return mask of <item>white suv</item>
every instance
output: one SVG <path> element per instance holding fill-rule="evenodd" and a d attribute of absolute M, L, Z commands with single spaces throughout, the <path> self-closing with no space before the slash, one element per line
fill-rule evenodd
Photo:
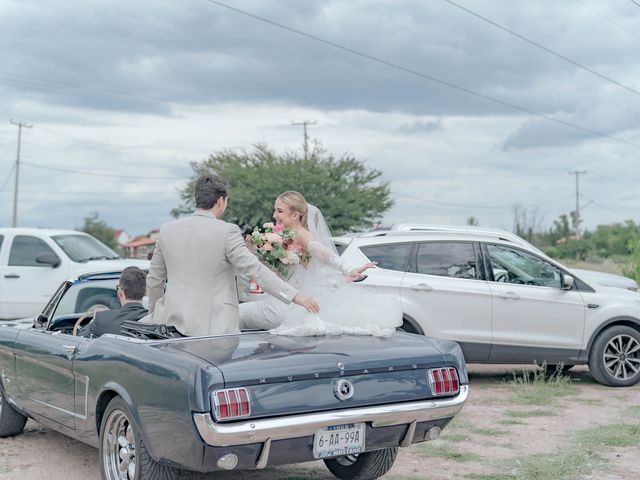
<path fill-rule="evenodd" d="M 0 228 L 0 319 L 6 319 L 33 316 L 39 313 L 62 282 L 75 275 L 88 271 L 121 270 L 128 266 L 134 265 L 148 270 L 149 261 L 124 259 L 108 247 L 93 237 L 85 233 L 71 230 L 57 230 L 30 228 Z M 114 292 L 108 296 L 87 293 L 87 298 L 83 299 L 80 306 L 83 311 L 95 305 L 103 305 L 110 308 L 118 307 L 118 302 Z"/>
<path fill-rule="evenodd" d="M 498 231 L 442 230 L 372 232 L 361 235 L 335 238 L 336 245 L 347 265 L 359 265 L 369 260 L 378 261 L 378 268 L 367 271 L 368 277 L 360 283 L 361 287 L 399 295 L 404 313 L 403 330 L 457 341 L 461 346 L 469 363 L 523 363 L 528 362 L 571 365 L 588 363 L 594 378 L 605 385 L 628 386 L 640 381 L 640 293 L 596 284 L 551 259 L 514 235 Z"/>
<path fill-rule="evenodd" d="M 547 257 L 544 253 L 528 242 L 520 237 L 508 231 L 483 227 L 471 226 L 457 226 L 426 224 L 396 224 L 391 227 L 391 231 L 455 231 L 473 233 L 483 233 L 492 235 L 496 235 L 522 245 L 536 252 L 540 255 Z M 639 291 L 640 287 L 636 281 L 625 276 L 585 269 L 571 268 L 572 272 L 578 274 L 582 279 L 602 285 L 628 289 L 634 291 Z M 379 231 L 373 231 L 366 234 L 375 236 L 385 232 Z"/>

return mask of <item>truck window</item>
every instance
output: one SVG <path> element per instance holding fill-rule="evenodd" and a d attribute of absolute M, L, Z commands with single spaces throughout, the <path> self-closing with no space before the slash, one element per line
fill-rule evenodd
<path fill-rule="evenodd" d="M 36 261 L 37 256 L 43 253 L 50 253 L 55 255 L 55 252 L 43 241 L 37 237 L 24 235 L 19 235 L 14 238 L 11 248 L 8 265 L 13 266 L 28 266 L 49 267 L 49 266 Z"/>

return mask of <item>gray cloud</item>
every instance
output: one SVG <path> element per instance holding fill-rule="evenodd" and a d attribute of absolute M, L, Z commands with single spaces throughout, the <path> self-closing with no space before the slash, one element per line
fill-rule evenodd
<path fill-rule="evenodd" d="M 398 131 L 411 134 L 428 133 L 443 129 L 444 128 L 442 118 L 438 118 L 437 120 L 431 121 L 417 121 L 410 124 L 405 124 L 400 127 Z"/>
<path fill-rule="evenodd" d="M 7 116 L 37 124 L 24 139 L 24 162 L 143 176 L 189 176 L 189 161 L 200 160 L 216 149 L 250 145 L 262 140 L 282 148 L 299 149 L 301 133 L 289 125 L 292 119 L 315 118 L 319 123 L 310 129 L 336 156 L 348 150 L 378 169 L 402 192 L 440 204 L 400 197 L 390 216 L 405 219 L 425 216 L 449 223 L 462 223 L 470 214 L 496 226 L 509 224 L 511 203 L 532 204 L 566 197 L 573 185 L 566 171 L 582 164 L 590 172 L 585 179 L 585 193 L 600 199 L 607 208 L 635 215 L 636 208 L 624 210 L 638 180 L 632 177 L 636 149 L 543 120 L 432 81 L 385 66 L 240 15 L 202 0 L 141 2 L 60 0 L 17 2 L 0 1 L 1 32 L 0 109 Z M 320 2 L 234 0 L 232 5 L 407 68 L 510 103 L 640 144 L 639 97 L 557 59 L 440 1 L 402 0 L 328 0 Z M 468 7 L 621 82 L 640 90 L 637 39 L 576 2 L 485 1 L 463 3 Z M 134 233 L 161 222 L 178 200 L 173 189 L 160 188 L 150 180 L 133 183 L 25 169 L 23 219 L 31 225 L 70 226 L 72 218 L 97 210 Z M 629 2 L 595 2 L 593 6 L 633 33 L 640 18 L 640 10 Z M 15 154 L 14 127 L 0 128 L 0 182 L 9 171 Z M 11 198 L 9 186 L 1 193 L 0 223 L 7 224 Z M 593 205 L 588 222 L 605 221 L 612 214 Z M 572 206 L 552 202 L 544 218 L 551 219 Z M 103 194 L 71 193 L 74 187 Z M 455 205 L 477 205 L 476 210 Z"/>

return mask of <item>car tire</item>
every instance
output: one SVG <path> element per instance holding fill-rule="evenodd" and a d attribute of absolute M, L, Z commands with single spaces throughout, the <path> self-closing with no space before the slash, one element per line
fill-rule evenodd
<path fill-rule="evenodd" d="M 178 478 L 179 470 L 160 464 L 153 460 L 142 439 L 139 431 L 132 420 L 132 414 L 123 400 L 119 397 L 114 397 L 108 405 L 103 415 L 100 430 L 100 439 L 99 452 L 101 475 L 103 480 L 174 480 Z"/>
<path fill-rule="evenodd" d="M 333 475 L 342 480 L 373 480 L 382 476 L 388 472 L 394 464 L 398 451 L 398 447 L 393 447 L 380 450 L 352 455 L 348 455 L 331 459 L 324 460 L 325 464 Z"/>
<path fill-rule="evenodd" d="M 640 381 L 640 332 L 632 327 L 622 325 L 618 325 L 606 329 L 598 335 L 592 346 L 589 356 L 589 368 L 594 379 L 600 383 L 608 386 L 621 387 L 634 385 Z"/>
<path fill-rule="evenodd" d="M 4 396 L 4 393 L 0 389 L 0 438 L 14 436 L 20 434 L 23 430 L 27 420 L 27 417 L 23 415 L 12 407 Z"/>
<path fill-rule="evenodd" d="M 81 305 L 78 310 L 80 312 L 86 312 L 97 308 L 110 309 L 118 308 L 120 306 L 118 300 L 112 296 L 104 294 L 96 294 L 98 295 L 93 295 L 83 301 Z"/>

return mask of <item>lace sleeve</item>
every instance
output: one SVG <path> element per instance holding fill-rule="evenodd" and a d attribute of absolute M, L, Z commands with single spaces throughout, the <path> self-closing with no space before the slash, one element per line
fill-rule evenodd
<path fill-rule="evenodd" d="M 308 252 L 311 257 L 316 259 L 330 267 L 340 272 L 345 275 L 351 271 L 351 268 L 344 263 L 336 254 L 316 240 L 309 241 L 307 248 Z"/>

